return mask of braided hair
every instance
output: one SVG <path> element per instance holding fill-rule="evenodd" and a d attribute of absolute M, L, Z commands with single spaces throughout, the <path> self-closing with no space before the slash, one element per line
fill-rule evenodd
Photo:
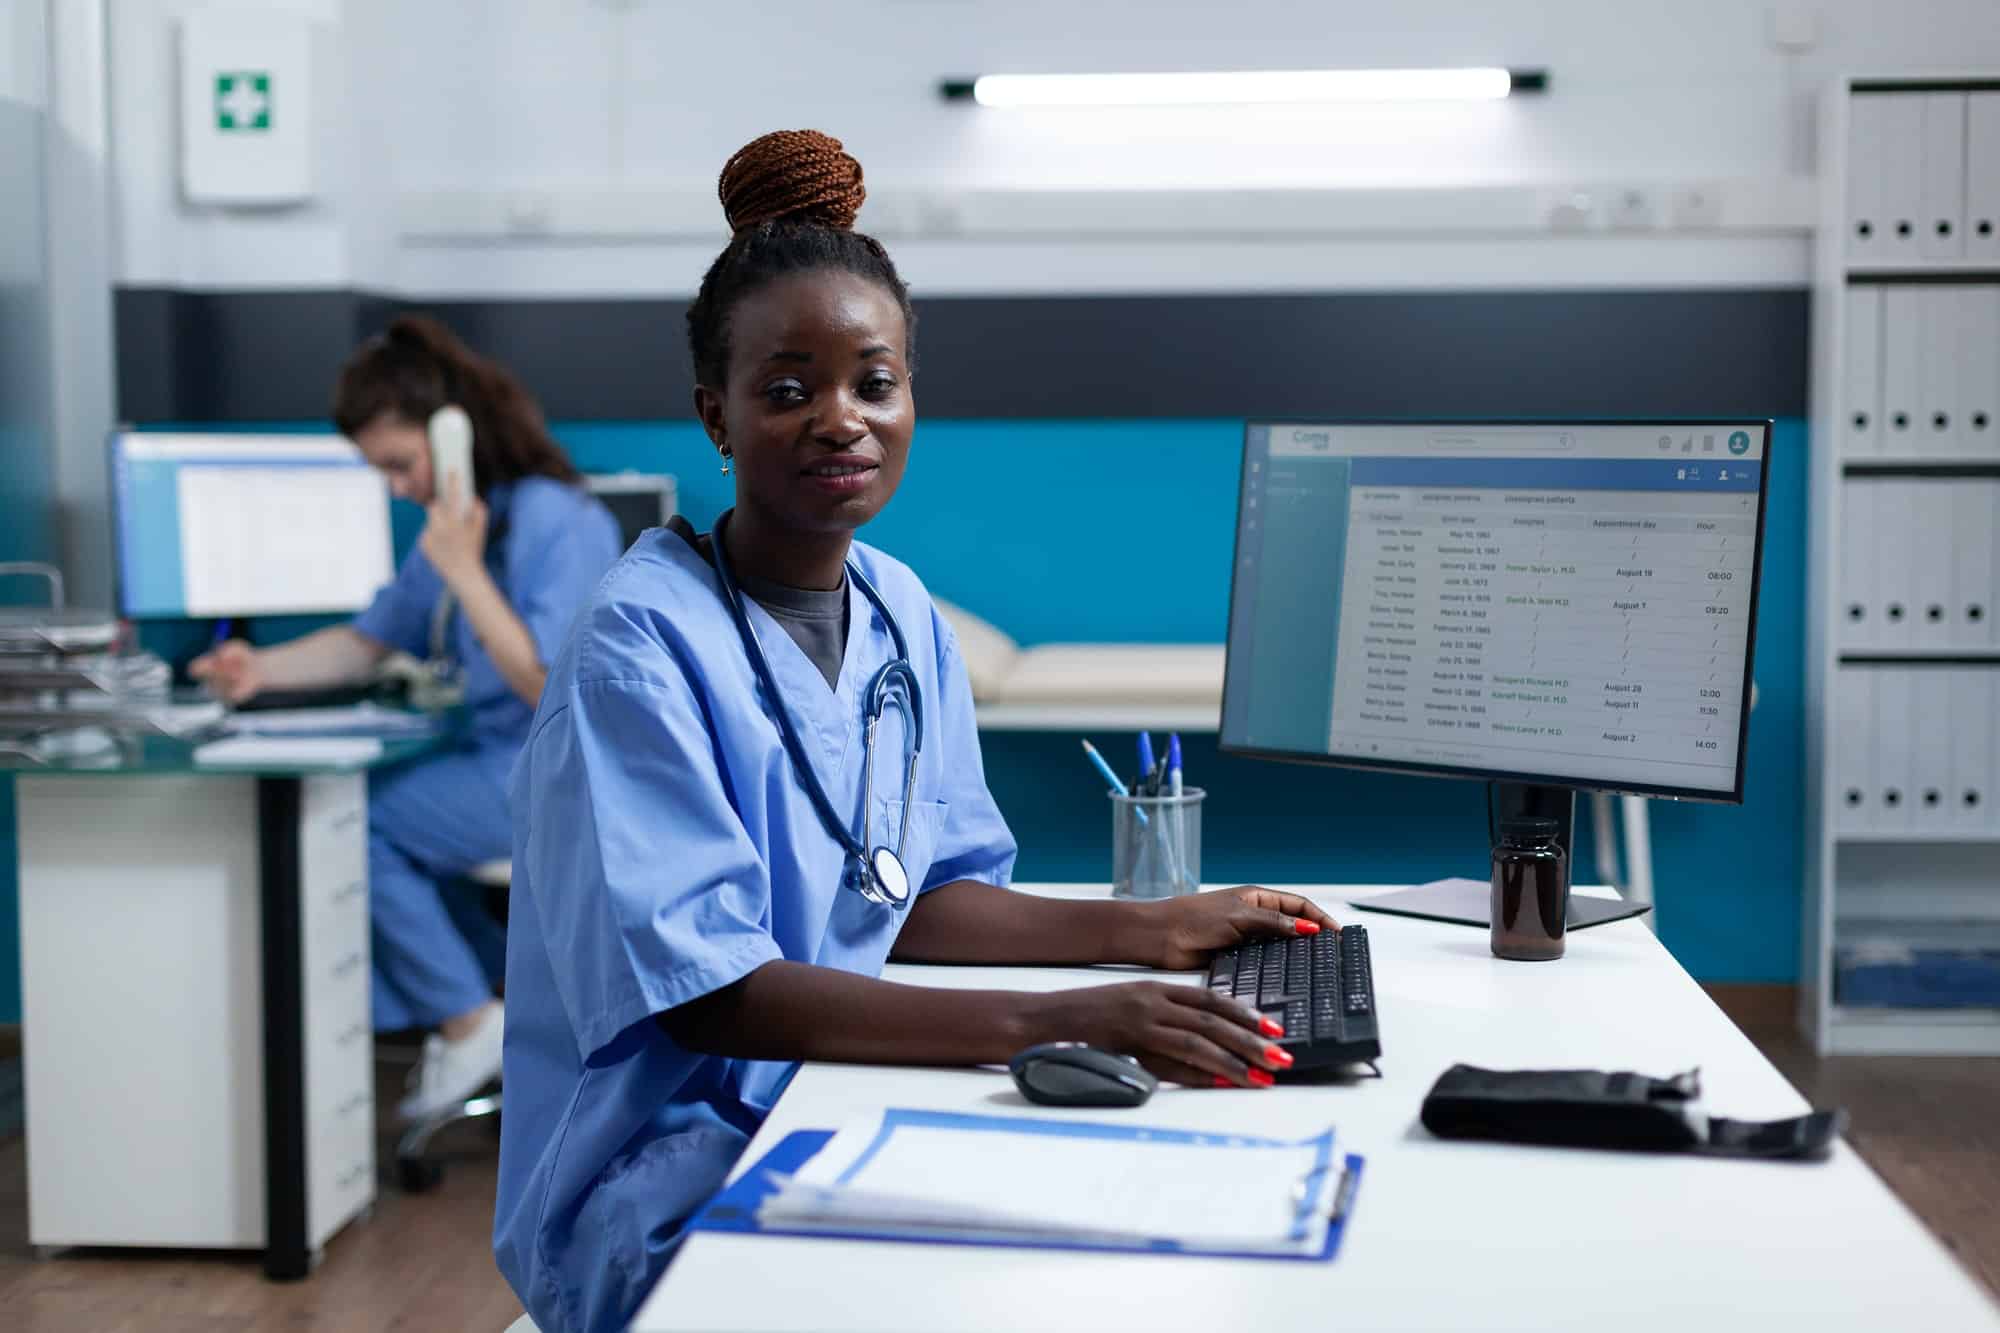
<path fill-rule="evenodd" d="M 852 227 L 865 196 L 860 165 L 837 140 L 812 129 L 769 133 L 740 148 L 724 165 L 717 190 L 734 235 L 709 268 L 686 318 L 696 383 L 719 390 L 727 377 L 729 313 L 742 297 L 785 274 L 830 270 L 851 273 L 879 284 L 895 296 L 906 325 L 906 358 L 913 372 L 915 317 L 905 286 L 882 244 Z"/>

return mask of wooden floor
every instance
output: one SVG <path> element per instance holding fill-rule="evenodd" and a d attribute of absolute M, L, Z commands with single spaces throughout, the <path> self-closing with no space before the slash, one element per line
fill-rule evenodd
<path fill-rule="evenodd" d="M 497 1146 L 489 1130 L 467 1126 L 445 1145 L 445 1182 L 431 1195 L 403 1196 L 386 1176 L 373 1217 L 335 1237 L 318 1272 L 308 1282 L 266 1283 L 254 1258 L 231 1254 L 72 1252 L 37 1261 L 27 1247 L 24 1140 L 0 1142 L 0 1328 L 9 1333 L 176 1333 L 277 1328 L 365 1333 L 393 1330 L 461 1330 L 500 1333 L 520 1310 L 492 1263 L 490 1237 Z M 2000 1293 L 2000 1059 L 1814 1059 L 1792 1029 L 1790 987 L 1713 987 L 1718 1002 L 1812 1102 L 1849 1108 L 1854 1145 L 1969 1268 Z M 400 1071 L 384 1063 L 381 1087 L 397 1087 Z M 392 1161 L 393 1139 L 385 1133 L 379 1147 L 384 1168 Z"/>
<path fill-rule="evenodd" d="M 1756 1045 L 1816 1107 L 1844 1106 L 1850 1114 L 1849 1141 L 1961 1262 L 2000 1297 L 2000 1058 L 1815 1057 L 1796 1030 L 1794 990 L 1788 986 L 1710 986 L 1711 995 Z"/>
<path fill-rule="evenodd" d="M 483 1123 L 456 1127 L 433 1146 L 446 1174 L 436 1190 L 420 1196 L 402 1195 L 393 1182 L 394 1134 L 385 1121 L 377 1140 L 384 1175 L 373 1216 L 334 1236 L 312 1278 L 284 1285 L 265 1281 L 257 1257 L 227 1252 L 191 1255 L 180 1252 L 68 1251 L 47 1260 L 32 1257 L 27 1241 L 25 1139 L 0 1143 L 0 1330 L 9 1333 L 222 1333 L 283 1328 L 308 1333 L 460 1333 L 501 1333 L 522 1309 L 493 1264 L 491 1237 L 497 1170 L 497 1135 Z M 400 1088 L 404 1066 L 387 1062 L 378 1065 L 378 1088 Z"/>

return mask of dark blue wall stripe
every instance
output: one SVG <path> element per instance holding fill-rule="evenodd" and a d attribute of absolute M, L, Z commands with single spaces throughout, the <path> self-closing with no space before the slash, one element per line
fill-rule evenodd
<path fill-rule="evenodd" d="M 1804 416 L 1806 400 L 1807 294 L 1799 288 L 1647 291 L 1387 292 L 1268 295 L 919 298 L 919 405 L 925 416 L 986 418 L 1333 416 Z M 408 304 L 361 292 L 208 293 L 129 287 L 117 292 L 120 415 L 129 422 L 273 420 L 322 417 L 336 370 L 352 346 Z M 665 300 L 440 301 L 422 306 L 523 377 L 554 419 L 639 420 L 687 416 L 692 386 L 684 342 L 684 302 Z"/>

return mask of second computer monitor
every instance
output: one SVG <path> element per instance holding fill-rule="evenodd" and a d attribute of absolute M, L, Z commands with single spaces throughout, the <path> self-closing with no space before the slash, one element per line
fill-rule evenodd
<path fill-rule="evenodd" d="M 332 434 L 268 435 L 120 432 L 110 442 L 120 610 L 129 617 L 229 617 L 268 614 L 346 613 L 362 609 L 393 574 L 389 489 L 383 478 L 348 440 Z"/>
<path fill-rule="evenodd" d="M 1221 732 L 1222 748 L 1238 753 L 1442 775 L 1740 802 L 1771 423 L 1751 420 L 1635 423 L 1249 423 L 1242 472 Z"/>

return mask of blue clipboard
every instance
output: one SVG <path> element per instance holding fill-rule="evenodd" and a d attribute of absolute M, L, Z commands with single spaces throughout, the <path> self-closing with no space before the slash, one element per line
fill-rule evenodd
<path fill-rule="evenodd" d="M 805 1230 L 760 1224 L 757 1214 L 764 1200 L 777 1189 L 772 1174 L 789 1175 L 800 1169 L 833 1138 L 833 1130 L 799 1130 L 786 1136 L 740 1177 L 712 1198 L 688 1224 L 687 1232 L 781 1235 L 821 1240 L 1090 1251 L 1131 1255 L 1180 1255 L 1211 1258 L 1233 1258 L 1295 1262 L 1323 1262 L 1334 1258 L 1351 1215 L 1363 1168 L 1363 1158 L 1355 1153 L 1344 1156 L 1344 1178 L 1334 1193 L 1333 1212 L 1322 1250 L 1316 1254 L 1279 1254 L 1187 1247 L 1166 1241 L 1140 1245 L 1091 1242 L 1056 1242 L 1043 1239 L 972 1238 Z"/>

